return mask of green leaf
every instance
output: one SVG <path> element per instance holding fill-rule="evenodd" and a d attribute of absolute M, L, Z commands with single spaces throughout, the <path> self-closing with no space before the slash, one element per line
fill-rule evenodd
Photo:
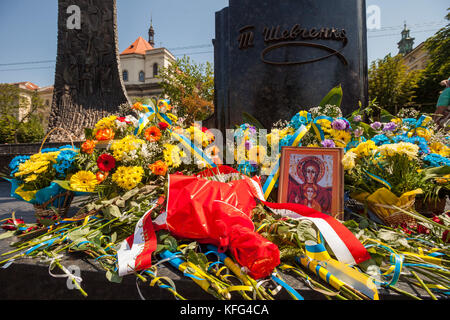
<path fill-rule="evenodd" d="M 102 209 L 103 214 L 108 217 L 120 218 L 121 217 L 121 213 L 119 207 L 115 205 L 108 205 L 108 206 Z"/>
<path fill-rule="evenodd" d="M 319 105 L 320 107 L 324 107 L 326 105 L 334 105 L 340 108 L 342 100 L 343 92 L 341 85 L 340 85 L 330 90 L 330 91 L 322 100 Z"/>
<path fill-rule="evenodd" d="M 396 118 L 393 115 L 386 110 L 385 109 L 381 109 L 380 114 L 380 121 L 383 122 L 389 122 L 392 120 L 390 119 Z"/>
<path fill-rule="evenodd" d="M 251 125 L 258 129 L 264 129 L 264 126 L 254 117 L 248 113 L 247 112 L 243 112 L 242 114 L 243 122 Z"/>
<path fill-rule="evenodd" d="M 195 251 L 191 250 L 188 253 L 187 260 L 197 266 L 206 271 L 207 269 L 208 260 L 206 256 L 204 254 L 200 253 L 196 253 Z"/>
<path fill-rule="evenodd" d="M 73 231 L 70 231 L 67 235 L 68 240 L 72 241 L 72 242 L 76 241 L 81 238 L 83 238 L 87 233 L 88 235 L 89 229 L 87 228 L 80 228 L 82 229 L 77 229 Z"/>
<path fill-rule="evenodd" d="M 60 187 L 66 190 L 73 191 L 75 191 L 71 188 L 70 183 L 70 181 L 64 180 L 54 180 L 53 182 L 57 183 Z"/>
<path fill-rule="evenodd" d="M 122 279 L 123 278 L 119 276 L 118 273 L 108 270 L 106 273 L 106 277 L 110 282 L 117 283 L 121 283 Z"/>

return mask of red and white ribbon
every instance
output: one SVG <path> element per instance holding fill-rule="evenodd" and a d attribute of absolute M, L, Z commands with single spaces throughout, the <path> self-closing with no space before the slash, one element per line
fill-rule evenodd
<path fill-rule="evenodd" d="M 132 273 L 147 269 L 151 267 L 152 263 L 151 257 L 156 248 L 157 244 L 156 235 L 153 227 L 153 223 L 151 217 L 151 212 L 157 205 L 156 203 L 150 210 L 146 212 L 136 225 L 134 234 L 132 235 L 122 242 L 117 254 L 118 260 L 118 270 L 119 276 L 123 276 Z"/>

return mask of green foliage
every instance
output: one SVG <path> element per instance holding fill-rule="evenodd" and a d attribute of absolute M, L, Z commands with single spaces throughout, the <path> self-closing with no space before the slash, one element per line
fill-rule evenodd
<path fill-rule="evenodd" d="M 423 72 L 422 76 L 418 82 L 418 86 L 415 93 L 416 97 L 415 102 L 423 104 L 430 104 L 432 108 L 431 112 L 435 111 L 435 105 L 439 96 L 440 92 L 444 88 L 439 84 L 443 80 L 448 79 L 450 72 L 450 60 L 448 57 L 450 50 L 450 23 L 441 29 L 433 36 L 426 40 L 425 47 L 427 49 L 429 57 L 429 63 Z M 450 21 L 449 13 L 446 18 Z"/>
<path fill-rule="evenodd" d="M 415 91 L 421 72 L 417 71 L 407 72 L 407 67 L 402 61 L 402 56 L 400 55 L 393 57 L 389 54 L 384 58 L 373 61 L 369 69 L 369 98 L 376 101 L 379 106 L 391 113 L 396 114 L 403 106 L 411 105 L 415 97 Z"/>
<path fill-rule="evenodd" d="M 32 114 L 27 122 L 23 122 L 17 129 L 17 141 L 20 143 L 24 143 L 41 142 L 45 134 L 41 122 L 40 118 Z"/>
<path fill-rule="evenodd" d="M 212 65 L 208 62 L 205 64 L 198 64 L 190 60 L 190 57 L 185 57 L 178 59 L 166 68 L 162 68 L 158 78 L 162 79 L 161 86 L 163 89 L 163 94 L 171 101 L 172 105 L 178 107 L 178 114 L 182 117 L 186 117 L 187 121 L 191 122 L 195 120 L 203 120 L 209 117 L 214 111 L 213 101 L 214 97 L 214 77 Z"/>
<path fill-rule="evenodd" d="M 339 107 L 341 106 L 343 91 L 341 85 L 340 85 L 330 90 L 330 91 L 323 99 L 320 103 L 319 105 L 320 107 L 324 107 L 327 105 L 333 105 Z"/>
<path fill-rule="evenodd" d="M 44 103 L 37 93 L 32 93 L 30 103 L 21 94 L 20 90 L 17 86 L 8 84 L 0 84 L 0 143 L 18 143 L 39 142 L 44 137 L 44 130 L 42 124 L 43 119 L 41 113 L 45 107 Z M 20 110 L 22 112 L 20 120 L 19 118 Z"/>

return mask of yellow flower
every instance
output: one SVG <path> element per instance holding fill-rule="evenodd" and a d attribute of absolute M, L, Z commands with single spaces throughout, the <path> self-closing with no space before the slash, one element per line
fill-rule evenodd
<path fill-rule="evenodd" d="M 28 183 L 31 182 L 35 181 L 37 178 L 38 177 L 37 174 L 32 174 L 30 175 L 23 180 Z"/>
<path fill-rule="evenodd" d="M 377 149 L 377 147 L 374 141 L 370 140 L 369 140 L 359 144 L 356 148 L 351 149 L 358 157 L 363 156 L 369 156 L 372 152 L 372 151 Z"/>
<path fill-rule="evenodd" d="M 390 120 L 392 121 L 390 122 L 396 123 L 394 124 L 401 125 L 402 123 L 402 119 L 398 118 L 394 118 Z"/>
<path fill-rule="evenodd" d="M 141 139 L 139 139 L 132 135 L 129 135 L 118 141 L 115 141 L 111 146 L 110 150 L 113 151 L 113 155 L 116 160 L 121 161 L 125 155 L 131 152 L 132 151 L 137 149 L 145 143 L 145 141 Z"/>
<path fill-rule="evenodd" d="M 404 155 L 405 155 L 410 159 L 418 158 L 417 157 L 419 149 L 419 146 L 415 144 L 403 142 L 399 142 L 401 143 L 390 144 L 386 144 L 379 147 L 378 146 L 378 151 L 384 156 L 393 156 L 397 154 Z"/>
<path fill-rule="evenodd" d="M 28 159 L 27 161 L 19 165 L 19 170 L 15 174 L 16 177 L 19 177 L 30 174 L 38 174 L 46 171 L 47 170 L 50 163 L 49 161 L 31 161 L 31 159 Z"/>
<path fill-rule="evenodd" d="M 142 180 L 143 174 L 144 176 L 144 171 L 142 167 L 133 166 L 131 167 L 120 166 L 112 176 L 112 181 L 116 183 L 120 187 L 127 190 L 130 190 L 136 187 Z"/>
<path fill-rule="evenodd" d="M 101 119 L 96 123 L 94 130 L 94 134 L 96 134 L 98 130 L 105 129 L 114 129 L 116 128 L 116 124 L 115 120 L 117 119 L 117 116 L 112 115 Z"/>
<path fill-rule="evenodd" d="M 337 147 L 346 147 L 349 142 L 350 142 L 351 138 L 351 134 L 348 132 L 344 130 L 339 130 L 331 129 L 330 132 L 331 137 L 332 135 L 332 139 L 335 143 Z"/>
<path fill-rule="evenodd" d="M 342 160 L 342 162 L 344 170 L 352 170 L 355 166 L 355 159 L 357 158 L 357 154 L 350 150 L 347 152 L 346 152 Z"/>
<path fill-rule="evenodd" d="M 89 171 L 80 171 L 70 177 L 70 184 L 71 188 L 75 191 L 84 192 L 93 192 L 98 183 L 98 181 L 95 174 Z"/>
<path fill-rule="evenodd" d="M 177 146 L 169 144 L 164 144 L 164 148 L 163 153 L 165 163 L 170 167 L 178 168 L 181 164 L 181 158 L 180 158 L 182 150 Z"/>

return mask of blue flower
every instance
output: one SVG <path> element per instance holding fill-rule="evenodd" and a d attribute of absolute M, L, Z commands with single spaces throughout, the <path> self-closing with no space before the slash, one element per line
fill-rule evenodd
<path fill-rule="evenodd" d="M 13 174 L 17 172 L 19 168 L 19 165 L 25 162 L 29 159 L 30 159 L 30 156 L 19 156 L 21 155 L 14 157 L 11 161 L 8 166 L 12 170 L 11 174 Z"/>
<path fill-rule="evenodd" d="M 281 153 L 281 148 L 284 146 L 290 146 L 290 141 L 292 137 L 292 135 L 287 135 L 279 141 L 279 149 Z"/>
<path fill-rule="evenodd" d="M 438 154 L 432 153 L 430 153 L 430 154 L 424 157 L 423 160 L 428 163 L 431 167 L 448 166 L 450 166 L 450 159 L 449 159 Z"/>
<path fill-rule="evenodd" d="M 57 157 L 57 162 L 63 161 L 65 161 L 63 160 L 72 162 L 75 158 L 77 154 L 77 153 L 75 150 L 71 149 L 68 149 L 61 151 Z"/>
<path fill-rule="evenodd" d="M 295 129 L 296 130 L 302 126 L 303 125 L 307 125 L 310 121 L 311 123 L 311 114 L 309 113 L 308 112 L 306 117 L 299 114 L 301 113 L 299 111 L 291 120 L 289 124 L 289 126 Z"/>
<path fill-rule="evenodd" d="M 57 148 L 44 148 L 46 149 L 42 149 L 41 152 L 42 153 L 56 152 L 60 150 Z"/>
<path fill-rule="evenodd" d="M 386 135 L 382 134 L 378 134 L 371 138 L 372 142 L 373 140 L 377 146 L 380 146 L 385 144 L 389 144 L 390 142 L 390 140 Z"/>
<path fill-rule="evenodd" d="M 66 173 L 67 170 L 71 168 L 74 161 L 78 152 L 72 149 L 65 149 L 60 152 L 57 157 L 57 161 L 53 166 L 58 173 L 62 176 Z"/>

